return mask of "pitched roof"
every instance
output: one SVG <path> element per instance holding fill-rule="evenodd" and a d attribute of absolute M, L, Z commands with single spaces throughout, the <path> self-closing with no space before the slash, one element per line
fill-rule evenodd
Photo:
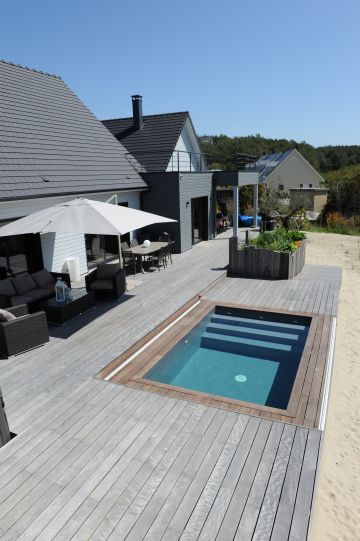
<path fill-rule="evenodd" d="M 255 165 L 259 170 L 259 180 L 264 181 L 269 174 L 281 163 L 294 151 L 294 149 L 290 149 L 280 153 L 275 153 L 261 156 L 256 162 Z"/>
<path fill-rule="evenodd" d="M 189 112 L 176 112 L 167 114 L 149 115 L 143 116 L 143 127 L 139 130 L 133 130 L 133 117 L 117 119 L 104 120 L 103 123 L 109 130 L 144 167 L 147 171 L 151 171 L 156 163 L 156 169 L 165 171 L 186 121 L 189 116 Z"/>
<path fill-rule="evenodd" d="M 58 195 L 145 188 L 146 184 L 134 168 L 134 161 L 123 147 L 59 77 L 47 74 L 0 60 L 0 200 Z"/>

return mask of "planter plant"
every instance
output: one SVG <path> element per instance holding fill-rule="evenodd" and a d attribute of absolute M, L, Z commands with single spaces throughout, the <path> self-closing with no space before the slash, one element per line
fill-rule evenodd
<path fill-rule="evenodd" d="M 305 260 L 306 234 L 300 231 L 288 230 L 283 227 L 278 227 L 273 231 L 264 232 L 250 242 L 250 244 L 239 249 L 237 243 L 237 239 L 230 239 L 229 248 L 229 273 L 234 276 L 243 276 L 255 278 L 270 279 L 288 279 L 292 278 L 302 270 Z"/>

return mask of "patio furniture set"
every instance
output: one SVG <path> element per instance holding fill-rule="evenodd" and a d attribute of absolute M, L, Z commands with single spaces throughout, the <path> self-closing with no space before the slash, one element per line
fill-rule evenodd
<path fill-rule="evenodd" d="M 85 277 L 86 288 L 80 288 L 72 289 L 70 297 L 63 302 L 57 301 L 55 292 L 56 278 L 60 277 L 70 289 L 71 285 L 69 273 L 54 273 L 43 269 L 32 274 L 26 273 L 0 281 L 0 355 L 8 357 L 39 346 L 49 341 L 48 323 L 61 325 L 95 307 L 96 299 L 111 300 L 117 300 L 126 290 L 126 268 L 120 269 L 118 263 L 101 263 Z M 168 239 L 152 243 L 148 246 L 140 245 L 134 240 L 131 248 L 123 243 L 124 262 L 130 263 L 135 275 L 138 262 L 141 272 L 145 272 L 142 265 L 146 262 L 150 267 L 166 267 L 169 260 L 172 264 L 172 249 L 173 243 Z"/>
<path fill-rule="evenodd" d="M 148 244 L 144 243 L 140 245 L 137 240 L 133 240 L 130 247 L 127 242 L 122 242 L 121 246 L 122 248 L 123 259 L 124 265 L 132 270 L 135 277 L 137 266 L 142 274 L 143 273 L 145 264 L 149 269 L 156 268 L 160 271 L 160 267 L 166 268 L 169 261 L 172 265 L 172 256 L 174 243 L 171 239 L 170 235 L 165 234 L 160 236 L 158 241 L 153 241 Z"/>
<path fill-rule="evenodd" d="M 74 290 L 71 295 L 60 302 L 56 299 L 55 290 L 60 290 L 54 278 L 59 277 L 71 288 L 69 275 L 62 273 L 52 273 L 44 269 L 31 274 L 26 272 L 0 281 L 0 309 L 7 308 L 0 311 L 0 354 L 7 356 L 22 352 L 42 344 L 49 340 L 47 323 L 63 324 L 67 321 L 94 307 L 96 298 L 116 299 L 126 291 L 126 272 L 124 268 L 120 269 L 118 264 L 102 263 L 86 277 L 86 288 Z M 175 220 L 138 210 L 93 200 L 78 198 L 31 214 L 0 228 L 0 236 L 22 235 L 36 232 L 98 234 L 119 236 L 155 223 L 174 222 Z M 160 266 L 166 266 L 169 257 L 171 261 L 171 245 L 168 238 L 147 247 L 130 247 L 124 256 L 132 259 L 135 274 L 136 270 L 136 262 L 140 260 L 141 271 L 143 256 L 160 270 Z"/>
<path fill-rule="evenodd" d="M 117 299 L 126 289 L 125 271 L 119 268 L 118 264 L 109 264 L 103 263 L 86 276 L 86 288 L 72 289 L 70 297 L 62 303 L 56 300 L 55 291 L 56 277 L 60 277 L 70 287 L 70 276 L 66 273 L 51 273 L 44 269 L 32 274 L 27 273 L 0 281 L 0 354 L 6 357 L 17 354 L 41 345 L 49 341 L 48 323 L 62 325 L 83 313 L 95 307 L 96 299 Z"/>

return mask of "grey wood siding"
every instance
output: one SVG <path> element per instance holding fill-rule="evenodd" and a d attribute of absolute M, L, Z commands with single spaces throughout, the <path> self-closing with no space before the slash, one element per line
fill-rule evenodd
<path fill-rule="evenodd" d="M 155 224 L 151 226 L 151 230 L 153 239 L 159 234 L 164 231 L 168 232 L 172 237 L 175 242 L 175 251 L 180 253 L 181 247 L 180 236 L 179 193 L 179 174 L 177 173 L 144 173 L 143 177 L 149 186 L 149 190 L 142 193 L 142 210 L 171 218 L 177 220 L 177 223 L 173 223 Z"/>
<path fill-rule="evenodd" d="M 214 214 L 212 194 L 212 172 L 205 172 L 203 173 L 181 173 L 179 187 L 180 185 L 180 221 L 181 243 L 181 252 L 188 250 L 192 247 L 192 228 L 191 205 L 191 199 L 201 197 L 208 197 L 208 239 L 213 238 L 214 234 Z M 186 205 L 189 200 L 190 204 Z"/>

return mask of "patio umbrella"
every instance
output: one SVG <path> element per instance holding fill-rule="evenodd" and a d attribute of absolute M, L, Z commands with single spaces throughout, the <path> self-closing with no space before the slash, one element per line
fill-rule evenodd
<path fill-rule="evenodd" d="M 176 220 L 134 209 L 103 202 L 81 198 L 77 198 L 42 210 L 10 223 L 0 229 L 0 236 L 5 236 L 35 233 L 82 233 L 87 234 L 122 235 L 129 232 L 155 223 L 176 222 Z M 121 261 L 121 251 L 119 242 L 119 253 Z"/>

